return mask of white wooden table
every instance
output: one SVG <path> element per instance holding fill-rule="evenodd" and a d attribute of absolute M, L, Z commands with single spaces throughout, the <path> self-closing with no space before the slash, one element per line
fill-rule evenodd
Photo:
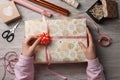
<path fill-rule="evenodd" d="M 91 28 L 94 40 L 94 41 L 96 44 L 96 52 L 104 68 L 104 69 L 106 80 L 120 80 L 120 18 L 117 19 L 104 21 L 106 22 L 102 23 L 104 24 L 99 24 L 98 27 L 99 27 L 101 32 L 106 32 L 113 40 L 112 45 L 109 47 L 105 48 L 98 45 L 97 40 L 99 37 L 96 33 L 96 32 L 93 31 L 93 27 L 91 25 L 90 29 Z M 24 30 L 25 24 L 24 26 L 24 21 L 28 20 L 32 20 L 41 19 L 41 15 L 33 11 L 23 7 L 19 5 L 17 5 L 18 9 L 19 9 L 20 13 L 22 16 L 22 20 L 23 20 L 17 29 L 15 35 L 15 40 L 10 43 L 9 43 L 1 37 L 0 38 L 0 56 L 2 56 L 7 52 L 12 50 L 13 51 L 17 52 L 17 54 L 20 54 L 21 52 L 21 45 L 24 38 Z M 85 63 L 81 63 L 77 64 L 61 64 L 51 65 L 53 70 L 62 74 L 67 77 L 68 77 L 69 80 L 85 80 L 87 79 L 86 74 L 86 68 L 87 64 Z M 91 7 L 91 5 L 97 0 L 79 0 L 81 4 L 80 8 L 79 9 L 75 9 L 72 7 L 71 7 L 64 3 L 59 0 L 48 0 L 58 5 L 68 9 L 71 13 L 70 17 L 66 17 L 54 12 L 54 17 L 52 18 L 47 18 L 50 19 L 58 19 L 69 18 L 77 16 L 85 16 L 90 17 L 85 13 L 87 9 Z M 63 80 L 53 75 L 47 71 L 46 70 L 46 65 L 35 65 L 35 80 Z M 2 33 L 2 32 L 11 27 L 15 22 L 8 26 L 3 23 L 1 19 L 0 20 L 0 37 Z M 1 80 L 4 71 L 2 63 L 4 61 L 0 60 L 0 80 Z M 13 80 L 14 78 L 14 76 L 8 73 L 5 79 L 6 80 Z M 119 12 L 119 16 L 120 14 L 120 0 L 116 0 L 118 2 Z M 9 0 L 0 0 L 0 4 L 4 3 L 5 2 Z M 39 7 L 43 8 L 44 7 L 38 6 Z M 46 9 L 50 11 L 52 10 Z"/>

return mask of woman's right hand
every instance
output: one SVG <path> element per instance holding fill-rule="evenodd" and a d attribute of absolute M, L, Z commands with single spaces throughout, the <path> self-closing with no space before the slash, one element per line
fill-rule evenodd
<path fill-rule="evenodd" d="M 22 55 L 26 56 L 31 57 L 35 54 L 35 49 L 38 45 L 40 42 L 39 38 L 36 37 L 38 36 L 30 36 L 24 39 L 26 40 L 23 41 L 22 50 Z"/>

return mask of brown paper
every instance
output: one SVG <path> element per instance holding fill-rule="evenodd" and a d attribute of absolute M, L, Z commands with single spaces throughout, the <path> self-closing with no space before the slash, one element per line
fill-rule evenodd
<path fill-rule="evenodd" d="M 102 0 L 103 7 L 104 17 L 109 18 L 113 18 L 117 17 L 118 14 L 117 9 L 117 3 L 115 1 L 107 0 Z"/>

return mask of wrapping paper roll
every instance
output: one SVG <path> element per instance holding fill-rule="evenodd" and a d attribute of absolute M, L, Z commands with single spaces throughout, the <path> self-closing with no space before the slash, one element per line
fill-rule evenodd
<path fill-rule="evenodd" d="M 26 2 L 23 0 L 13 0 L 14 2 L 23 6 L 37 12 L 44 15 L 48 17 L 51 17 L 53 15 L 51 13 L 43 9 L 37 7 L 31 4 Z"/>

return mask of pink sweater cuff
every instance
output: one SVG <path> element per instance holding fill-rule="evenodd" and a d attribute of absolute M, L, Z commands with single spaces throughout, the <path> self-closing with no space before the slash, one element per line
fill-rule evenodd
<path fill-rule="evenodd" d="M 34 62 L 34 58 L 33 57 L 29 57 L 21 55 L 20 54 L 19 61 L 19 62 L 23 64 L 24 65 L 29 64 L 33 64 Z"/>
<path fill-rule="evenodd" d="M 88 60 L 88 67 L 99 67 L 101 65 L 97 57 L 96 59 L 90 60 Z"/>

